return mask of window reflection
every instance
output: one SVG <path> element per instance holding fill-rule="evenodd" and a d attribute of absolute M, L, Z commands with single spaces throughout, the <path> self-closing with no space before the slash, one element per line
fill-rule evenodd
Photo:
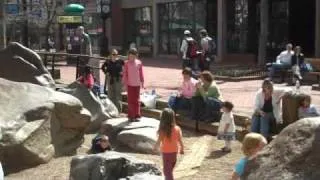
<path fill-rule="evenodd" d="M 205 27 L 206 17 L 206 11 L 205 13 L 206 5 L 206 0 L 200 0 L 198 1 L 193 1 L 179 2 L 160 4 L 158 5 L 159 19 L 159 52 L 166 54 L 177 54 L 179 51 L 183 36 L 183 31 L 187 29 L 192 30 L 194 37 L 199 36 L 197 32 L 201 29 Z"/>
<path fill-rule="evenodd" d="M 126 42 L 125 47 L 129 48 L 130 44 L 134 44 L 138 48 L 141 53 L 151 53 L 152 51 L 152 16 L 151 7 L 144 7 L 142 8 L 130 9 L 126 9 L 124 13 L 125 25 L 126 25 L 125 34 L 125 38 Z"/>

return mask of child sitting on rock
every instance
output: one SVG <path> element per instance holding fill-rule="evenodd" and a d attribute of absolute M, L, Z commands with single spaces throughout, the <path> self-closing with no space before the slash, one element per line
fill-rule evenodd
<path fill-rule="evenodd" d="M 311 103 L 311 99 L 310 95 L 305 95 L 304 93 L 301 98 L 299 104 L 300 106 L 298 110 L 298 118 L 301 119 L 311 117 L 315 117 L 320 116 L 320 115 L 316 108 Z"/>
<path fill-rule="evenodd" d="M 217 138 L 220 140 L 224 140 L 225 141 L 225 145 L 222 149 L 223 152 L 231 152 L 231 141 L 234 140 L 235 140 L 235 128 L 234 117 L 232 111 L 232 110 L 234 106 L 231 102 L 227 101 L 226 101 L 222 103 L 222 107 L 223 113 L 219 125 Z"/>
<path fill-rule="evenodd" d="M 265 137 L 260 134 L 256 133 L 248 133 L 244 138 L 242 144 L 242 150 L 245 156 L 235 165 L 235 168 L 232 175 L 232 180 L 239 180 L 241 176 L 243 176 L 246 164 L 247 164 L 248 160 L 255 158 L 258 152 L 263 149 L 263 148 L 267 143 L 267 141 Z"/>

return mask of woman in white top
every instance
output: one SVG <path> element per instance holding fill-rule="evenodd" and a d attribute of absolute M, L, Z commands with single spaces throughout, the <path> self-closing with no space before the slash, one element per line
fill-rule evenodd
<path fill-rule="evenodd" d="M 262 88 L 258 90 L 255 100 L 255 109 L 251 124 L 251 130 L 252 132 L 261 133 L 264 137 L 268 138 L 270 134 L 270 125 L 274 120 L 279 124 L 283 123 L 282 114 L 281 101 L 283 96 L 288 92 L 291 90 L 283 88 L 282 89 L 274 87 L 271 81 L 269 80 L 265 80 L 262 85 Z"/>

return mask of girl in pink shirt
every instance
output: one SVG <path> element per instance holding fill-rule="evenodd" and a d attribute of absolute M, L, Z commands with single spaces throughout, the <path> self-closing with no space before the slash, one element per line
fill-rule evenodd
<path fill-rule="evenodd" d="M 144 82 L 143 67 L 142 63 L 138 58 L 137 60 L 138 53 L 137 49 L 133 48 L 129 49 L 128 58 L 124 65 L 123 76 L 123 82 L 126 88 L 127 88 L 128 104 L 128 118 L 130 122 L 138 121 L 141 116 L 140 107 L 140 88 L 144 88 Z"/>
<path fill-rule="evenodd" d="M 93 73 L 91 71 L 90 67 L 86 66 L 84 72 L 84 74 L 83 75 L 79 77 L 78 81 L 89 89 L 91 90 L 93 88 L 94 84 L 94 80 Z"/>
<path fill-rule="evenodd" d="M 186 68 L 182 71 L 183 79 L 182 85 L 179 89 L 179 92 L 177 96 L 171 98 L 175 98 L 174 103 L 172 103 L 171 108 L 174 110 L 182 109 L 186 110 L 191 109 L 191 99 L 193 96 L 196 90 L 196 88 L 195 86 L 197 82 L 197 80 L 196 80 L 191 77 L 192 75 L 192 71 L 190 68 Z"/>

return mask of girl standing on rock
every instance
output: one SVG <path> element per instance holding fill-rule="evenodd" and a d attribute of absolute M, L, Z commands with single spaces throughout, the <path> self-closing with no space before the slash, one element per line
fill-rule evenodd
<path fill-rule="evenodd" d="M 175 166 L 176 163 L 178 150 L 180 150 L 180 154 L 184 154 L 184 146 L 182 140 L 182 133 L 180 127 L 176 125 L 175 118 L 175 114 L 173 110 L 168 108 L 167 108 L 163 110 L 161 117 L 158 133 L 158 139 L 154 149 L 156 153 L 159 146 L 160 144 L 160 150 L 162 154 L 163 160 L 163 168 L 165 179 L 166 180 L 173 180 L 173 170 Z"/>
<path fill-rule="evenodd" d="M 128 53 L 128 59 L 125 63 L 124 65 L 123 78 L 124 86 L 125 86 L 127 90 L 128 106 L 128 118 L 130 122 L 133 122 L 138 121 L 141 116 L 139 98 L 140 100 L 140 88 L 144 88 L 144 82 L 143 67 L 142 63 L 138 58 L 138 53 L 137 49 L 133 48 L 131 48 Z"/>
<path fill-rule="evenodd" d="M 120 112 L 122 112 L 121 102 L 122 84 L 121 77 L 122 79 L 122 73 L 124 62 L 123 60 L 119 59 L 118 55 L 118 51 L 114 48 L 112 51 L 112 56 L 110 61 L 106 61 L 102 66 L 102 70 L 106 75 L 106 82 L 108 89 L 108 96 L 110 99 L 115 105 L 119 111 Z"/>

